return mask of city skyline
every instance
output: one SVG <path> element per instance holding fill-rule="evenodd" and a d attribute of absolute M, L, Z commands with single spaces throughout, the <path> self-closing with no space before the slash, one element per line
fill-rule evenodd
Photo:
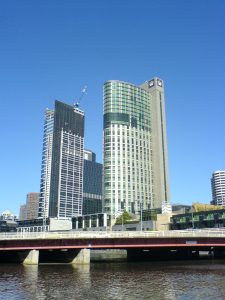
<path fill-rule="evenodd" d="M 224 56 L 225 42 L 223 37 L 225 33 L 223 12 L 225 8 L 225 2 L 220 0 L 210 1 L 143 1 L 121 2 L 105 3 L 98 1 L 85 1 L 81 3 L 53 1 L 33 3 L 23 1 L 0 2 L 0 9 L 2 13 L 0 32 L 2 42 L 1 53 L 1 69 L 0 78 L 2 85 L 0 91 L 2 140 L 4 144 L 0 151 L 1 169 L 0 211 L 10 210 L 18 215 L 20 206 L 25 200 L 28 191 L 39 191 L 43 118 L 43 113 L 46 107 L 52 107 L 54 99 L 59 99 L 71 105 L 79 98 L 82 88 L 87 84 L 88 92 L 83 98 L 80 105 L 86 116 L 86 122 L 84 147 L 96 153 L 100 163 L 102 155 L 102 86 L 105 81 L 117 79 L 139 85 L 147 78 L 156 76 L 164 80 L 166 104 L 170 188 L 171 202 L 189 204 L 193 202 L 201 202 L 210 203 L 211 197 L 210 176 L 216 170 L 225 169 L 224 149 L 225 143 L 224 137 L 225 120 L 224 89 L 225 66 Z"/>

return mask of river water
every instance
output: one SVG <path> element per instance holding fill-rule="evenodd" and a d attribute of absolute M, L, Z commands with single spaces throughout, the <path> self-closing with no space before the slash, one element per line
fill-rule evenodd
<path fill-rule="evenodd" d="M 0 299 L 76 299 L 126 299 L 130 300 L 135 299 L 152 299 L 156 300 L 165 299 L 188 299 L 192 300 L 197 299 L 225 299 L 225 261 L 209 261 L 151 262 L 93 263 L 89 266 L 77 266 L 58 264 L 52 265 L 27 266 L 12 264 L 0 264 Z"/>

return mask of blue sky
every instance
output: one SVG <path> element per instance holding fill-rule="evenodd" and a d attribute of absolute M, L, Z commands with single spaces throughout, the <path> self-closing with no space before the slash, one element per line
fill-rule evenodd
<path fill-rule="evenodd" d="M 53 108 L 54 100 L 58 99 L 71 104 L 78 98 L 84 85 L 88 85 L 88 92 L 82 100 L 81 106 L 86 112 L 85 146 L 97 153 L 97 161 L 102 161 L 102 87 L 105 80 L 116 79 L 126 81 L 138 85 L 156 75 L 164 80 L 165 86 L 170 185 L 172 203 L 211 202 L 210 176 L 214 170 L 225 169 L 224 139 L 225 115 L 225 0 L 117 0 L 111 1 L 97 0 L 67 1 L 59 0 L 1 0 L 0 5 L 0 97 L 1 105 L 0 116 L 1 136 L 0 159 L 0 213 L 8 208 L 18 215 L 20 205 L 26 202 L 26 193 L 39 190 L 44 112 L 46 107 Z"/>

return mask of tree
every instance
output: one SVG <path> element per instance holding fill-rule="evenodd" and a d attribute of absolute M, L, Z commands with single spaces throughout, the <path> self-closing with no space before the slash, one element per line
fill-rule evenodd
<path fill-rule="evenodd" d="M 119 225 L 126 224 L 135 223 L 139 221 L 135 220 L 134 220 L 132 216 L 126 211 L 124 211 L 116 220 L 116 221 L 115 225 Z"/>

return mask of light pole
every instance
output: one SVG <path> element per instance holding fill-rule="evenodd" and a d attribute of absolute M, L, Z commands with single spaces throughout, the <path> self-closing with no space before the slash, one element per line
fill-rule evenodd
<path fill-rule="evenodd" d="M 136 205 L 134 206 L 136 207 L 135 210 L 136 212 L 136 208 L 138 213 L 138 206 L 140 206 L 140 222 L 141 232 L 142 230 L 143 225 L 142 222 L 143 224 L 142 220 L 143 222 L 142 217 L 142 207 L 143 203 L 142 202 L 138 203 L 140 201 L 136 200 L 135 201 Z"/>
<path fill-rule="evenodd" d="M 122 214 L 122 232 L 123 230 L 123 212 Z"/>
<path fill-rule="evenodd" d="M 47 192 L 46 194 L 46 189 L 47 183 L 45 187 L 44 200 L 44 208 L 43 223 L 43 230 L 45 233 L 46 229 L 46 196 Z"/>
<path fill-rule="evenodd" d="M 192 229 L 194 229 L 194 219 L 193 210 L 192 213 Z"/>
<path fill-rule="evenodd" d="M 121 214 L 122 228 L 122 232 L 124 228 L 123 227 L 123 219 L 124 207 L 124 203 L 122 200 L 120 204 L 122 215 Z"/>
<path fill-rule="evenodd" d="M 142 202 L 140 202 L 140 218 L 141 228 L 141 232 L 142 230 L 142 226 L 143 228 L 142 223 Z"/>

